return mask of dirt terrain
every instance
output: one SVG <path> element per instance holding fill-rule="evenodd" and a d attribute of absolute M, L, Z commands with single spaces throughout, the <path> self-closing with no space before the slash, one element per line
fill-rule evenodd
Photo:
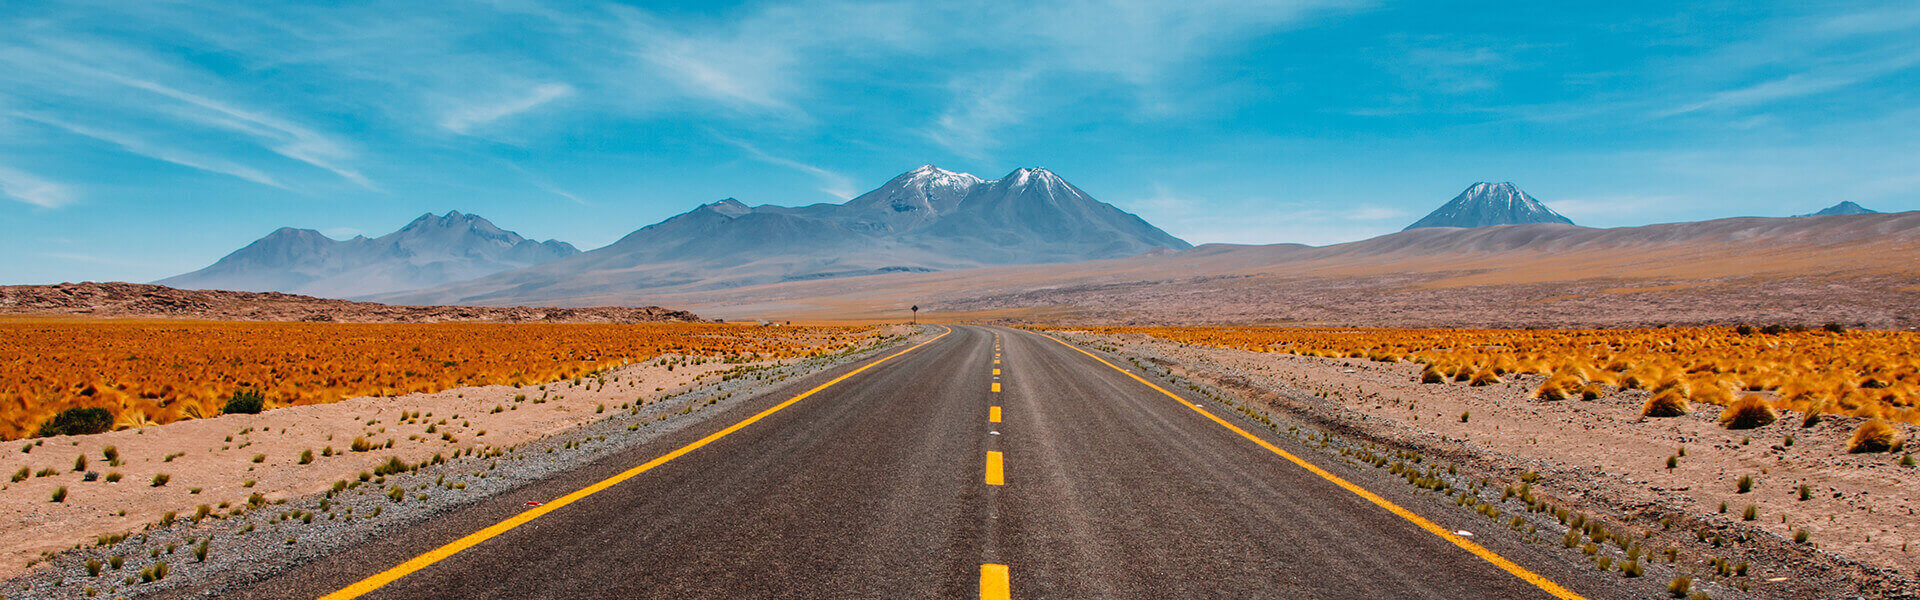
<path fill-rule="evenodd" d="M 1719 426 L 1712 406 L 1681 418 L 1647 419 L 1639 414 L 1648 394 L 1634 390 L 1593 400 L 1540 401 L 1531 397 L 1543 378 L 1523 375 L 1495 385 L 1471 387 L 1464 383 L 1421 384 L 1420 365 L 1187 346 L 1138 334 L 1096 335 L 1068 333 L 1070 337 L 1112 349 L 1240 397 L 1265 410 L 1296 416 L 1328 430 L 1461 463 L 1513 486 L 1532 472 L 1532 493 L 1581 507 L 1629 530 L 1644 529 L 1650 539 L 1692 548 L 1681 560 L 1751 562 L 1750 575 L 1724 578 L 1730 583 L 1751 586 L 1764 597 L 1846 597 L 1839 589 L 1825 590 L 1822 585 L 1848 585 L 1871 597 L 1907 597 L 1920 592 L 1920 497 L 1920 468 L 1901 463 L 1902 453 L 1847 454 L 1847 438 L 1862 419 L 1837 416 L 1805 428 L 1796 414 L 1755 430 L 1729 430 Z M 1742 476 L 1751 477 L 1751 490 L 1740 490 Z M 1801 530 L 1809 535 L 1806 544 L 1792 541 Z M 1920 431 L 1902 424 L 1909 439 Z"/>
<path fill-rule="evenodd" d="M 0 314 L 39 315 L 79 315 L 126 318 L 181 318 L 223 320 L 349 322 L 585 322 L 634 323 L 672 321 L 702 321 L 696 314 L 654 306 L 570 308 L 538 307 L 405 306 L 320 298 L 272 292 L 264 293 L 217 290 L 185 290 L 157 285 L 110 282 L 73 284 L 0 286 Z"/>
<path fill-rule="evenodd" d="M 1218 244 L 1112 260 L 877 275 L 710 290 L 620 290 L 551 300 L 559 305 L 662 304 L 721 318 L 834 319 L 901 319 L 916 304 L 925 318 L 998 318 L 1018 321 L 1122 324 L 1314 323 L 1349 326 L 1520 327 L 1607 327 L 1676 324 L 1772 323 L 1818 325 L 1830 322 L 1887 329 L 1920 328 L 1920 212 L 1797 218 L 1742 218 L 1604 229 L 1548 224 L 1457 229 L 1422 229 L 1332 246 Z"/>

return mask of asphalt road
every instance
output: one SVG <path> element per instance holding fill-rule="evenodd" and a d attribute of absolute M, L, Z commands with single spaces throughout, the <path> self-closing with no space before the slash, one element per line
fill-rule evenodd
<path fill-rule="evenodd" d="M 1280 455 L 1280 448 L 1315 464 L 1328 463 L 1283 437 L 1236 433 L 1223 408 L 1177 400 L 1089 355 L 1038 334 L 1002 328 L 954 327 L 950 334 L 840 381 L 717 438 L 709 437 L 860 365 L 788 384 L 677 434 L 266 579 L 233 597 L 314 598 L 346 590 L 372 598 L 978 598 L 1006 593 L 1014 598 L 1548 598 L 1556 585 L 1588 598 L 1618 596 L 1605 580 L 1563 558 L 1368 472 L 1331 464 L 1325 470 L 1418 517 L 1403 516 Z M 704 438 L 709 443 L 509 529 L 495 525 L 524 511 L 524 499 L 556 499 Z M 1486 528 L 1471 541 L 1492 559 L 1418 525 L 1415 519 L 1432 519 L 1438 529 Z M 415 558 L 490 526 L 495 534 L 459 551 Z M 412 560 L 414 568 L 389 581 L 352 585 Z"/>

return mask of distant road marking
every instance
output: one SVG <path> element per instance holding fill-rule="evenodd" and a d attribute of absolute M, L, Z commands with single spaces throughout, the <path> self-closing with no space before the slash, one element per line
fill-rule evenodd
<path fill-rule="evenodd" d="M 990 409 L 989 420 L 993 423 L 998 423 L 1002 422 L 1002 410 L 1000 406 L 992 406 Z"/>
<path fill-rule="evenodd" d="M 1000 364 L 1001 360 L 997 357 L 993 361 L 995 365 Z"/>
<path fill-rule="evenodd" d="M 1345 480 L 1274 445 L 1193 404 L 1189 403 L 1177 395 L 1092 353 L 1045 333 L 1033 332 L 1081 353 L 1187 406 L 1209 419 L 1314 474 L 1345 489 L 1462 548 L 1556 597 L 1565 600 L 1585 600 L 1583 597 L 1519 565 L 1368 490 Z"/>
<path fill-rule="evenodd" d="M 993 375 L 1000 375 L 1001 373 L 1001 369 L 997 368 L 992 369 Z"/>
<path fill-rule="evenodd" d="M 999 382 L 993 382 L 991 385 L 991 392 L 1001 392 L 1001 387 Z"/>
<path fill-rule="evenodd" d="M 985 480 L 986 484 L 995 486 L 1004 485 L 1003 462 L 1002 452 L 998 451 L 988 451 L 987 456 L 986 471 Z"/>
<path fill-rule="evenodd" d="M 645 463 L 523 512 L 435 549 L 320 598 L 320 600 L 349 600 L 377 590 L 385 585 L 567 505 L 609 488 L 667 462 L 707 445 L 862 372 L 941 339 L 952 332 L 950 327 L 945 332 L 926 341 L 872 362 L 841 375 L 723 429 Z"/>
<path fill-rule="evenodd" d="M 1010 569 L 1007 565 L 995 564 L 982 564 L 980 580 L 980 600 L 1010 600 L 1011 596 L 1010 587 Z"/>

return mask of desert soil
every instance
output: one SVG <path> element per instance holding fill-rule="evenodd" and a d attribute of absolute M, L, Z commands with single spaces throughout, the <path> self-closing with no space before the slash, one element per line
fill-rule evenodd
<path fill-rule="evenodd" d="M 629 405 L 636 409 L 718 384 L 729 370 L 782 379 L 838 362 L 815 359 L 726 364 L 697 357 L 667 356 L 611 370 L 599 378 L 520 386 L 477 386 L 393 397 L 361 397 L 330 404 L 279 408 L 254 415 L 238 414 L 93 435 L 57 437 L 8 442 L 0 456 L 0 471 L 54 472 L 0 485 L 0 579 L 23 575 L 57 551 L 93 544 L 99 536 L 142 532 L 171 512 L 184 519 L 202 505 L 244 507 L 253 493 L 270 503 L 322 493 L 337 481 L 351 481 L 393 457 L 413 465 L 432 458 L 516 447 L 616 415 Z M 879 331 L 875 341 L 890 340 L 907 331 L 902 327 Z M 359 453 L 349 448 L 357 437 L 377 446 Z M 110 465 L 103 452 L 115 447 L 123 464 Z M 51 501 L 56 488 L 68 490 L 62 502 Z M 312 452 L 311 463 L 300 464 L 303 450 Z M 156 474 L 169 477 L 164 485 L 153 485 Z M 75 470 L 78 457 L 86 457 L 85 469 Z"/>
<path fill-rule="evenodd" d="M 1521 473 L 1538 473 L 1535 492 L 1659 534 L 1673 544 L 1698 542 L 1691 531 L 1706 531 L 1748 543 L 1731 543 L 1725 548 L 1699 543 L 1700 559 L 1751 560 L 1753 573 L 1744 581 L 1763 597 L 1851 597 L 1839 589 L 1819 589 L 1822 582 L 1855 585 L 1869 597 L 1906 597 L 1920 590 L 1919 468 L 1899 465 L 1901 454 L 1847 454 L 1846 442 L 1861 419 L 1834 416 L 1804 428 L 1799 414 L 1784 414 L 1776 423 L 1750 430 L 1728 430 L 1717 424 L 1718 407 L 1699 405 L 1686 417 L 1651 419 L 1640 416 L 1646 392 L 1617 393 L 1597 400 L 1541 401 L 1531 397 L 1542 381 L 1538 376 L 1509 377 L 1506 383 L 1472 388 L 1465 383 L 1419 384 L 1420 364 L 1312 357 L 1189 346 L 1138 334 L 1102 335 L 1071 333 L 1068 337 L 1110 348 L 1257 403 L 1358 437 L 1474 465 L 1494 478 L 1517 486 Z M 1680 524 L 1668 532 L 1654 522 L 1676 514 Z M 1740 493 L 1736 482 L 1742 475 L 1754 478 L 1750 492 Z M 1810 545 L 1791 542 L 1796 530 L 1810 532 Z M 1741 518 L 1747 506 L 1756 507 L 1755 521 Z M 1810 499 L 1800 500 L 1801 485 L 1809 486 Z M 1666 463 L 1684 449 L 1674 469 Z M 1909 440 L 1920 431 L 1904 425 Z"/>

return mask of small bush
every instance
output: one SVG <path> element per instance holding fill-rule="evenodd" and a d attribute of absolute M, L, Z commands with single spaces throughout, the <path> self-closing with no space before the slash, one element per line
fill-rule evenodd
<path fill-rule="evenodd" d="M 1669 582 L 1667 590 L 1671 597 L 1676 598 L 1685 598 L 1692 589 L 1692 579 L 1688 576 L 1683 574 L 1677 576 Z"/>
<path fill-rule="evenodd" d="M 1794 534 L 1793 538 L 1796 543 L 1801 543 L 1803 544 L 1808 542 L 1810 538 L 1810 533 L 1804 529 L 1797 529 Z"/>
<path fill-rule="evenodd" d="M 1751 475 L 1742 475 L 1737 480 L 1736 484 L 1737 492 L 1742 494 L 1749 493 L 1752 489 L 1753 483 L 1753 479 Z"/>
<path fill-rule="evenodd" d="M 362 437 L 355 437 L 349 445 L 349 449 L 354 452 L 365 452 L 373 449 L 374 445 Z"/>
<path fill-rule="evenodd" d="M 1643 416 L 1650 417 L 1676 417 L 1686 415 L 1689 411 L 1689 406 L 1686 398 L 1677 389 L 1669 389 L 1660 392 L 1651 397 L 1642 408 Z"/>
<path fill-rule="evenodd" d="M 263 410 L 265 398 L 261 391 L 251 388 L 242 388 L 234 392 L 229 398 L 222 410 L 223 414 L 258 414 Z"/>
<path fill-rule="evenodd" d="M 1719 416 L 1720 423 L 1728 429 L 1749 429 L 1769 425 L 1779 417 L 1763 397 L 1755 395 L 1745 395 L 1728 405 Z"/>
<path fill-rule="evenodd" d="M 1485 369 L 1474 374 L 1469 382 L 1469 386 L 1482 386 L 1499 384 L 1504 383 L 1503 379 L 1491 369 Z"/>
<path fill-rule="evenodd" d="M 67 496 L 68 492 L 68 488 L 64 486 L 61 486 L 52 492 L 51 501 L 55 503 L 63 503 Z"/>
<path fill-rule="evenodd" d="M 1554 401 L 1565 400 L 1571 397 L 1571 390 L 1579 385 L 1578 381 L 1566 380 L 1556 378 L 1547 380 L 1534 394 L 1534 398 L 1542 400 Z"/>
<path fill-rule="evenodd" d="M 37 434 L 38 438 L 62 435 L 82 435 L 103 433 L 112 429 L 113 415 L 104 408 L 69 408 L 58 413 L 41 426 Z"/>
<path fill-rule="evenodd" d="M 308 449 L 302 451 L 298 459 L 298 464 L 304 465 L 313 462 L 314 456 L 312 450 Z"/>
<path fill-rule="evenodd" d="M 154 475 L 150 481 L 151 487 L 161 487 L 166 485 L 170 479 L 170 475 L 163 473 L 159 473 Z"/>
<path fill-rule="evenodd" d="M 1852 435 L 1847 448 L 1849 453 L 1876 453 L 1893 451 L 1903 445 L 1903 437 L 1900 431 L 1887 423 L 1878 419 L 1872 419 L 1862 424 Z"/>

